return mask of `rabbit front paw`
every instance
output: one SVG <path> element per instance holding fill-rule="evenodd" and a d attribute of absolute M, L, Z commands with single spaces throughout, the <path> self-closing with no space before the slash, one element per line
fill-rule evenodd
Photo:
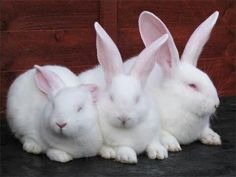
<path fill-rule="evenodd" d="M 46 152 L 48 153 L 46 153 L 50 160 L 56 161 L 64 163 L 72 160 L 73 159 L 72 156 L 71 156 L 67 153 L 66 152 L 54 149 L 51 149 Z"/>
<path fill-rule="evenodd" d="M 102 157 L 106 159 L 114 159 L 116 156 L 116 151 L 111 147 L 107 146 L 103 146 L 100 151 L 101 158 Z"/>
<path fill-rule="evenodd" d="M 23 144 L 23 148 L 26 152 L 30 153 L 37 154 L 41 153 L 42 149 L 41 148 L 37 143 L 30 139 L 26 139 Z"/>
<path fill-rule="evenodd" d="M 136 152 L 132 149 L 128 147 L 120 147 L 117 149 L 117 153 L 116 160 L 122 163 L 126 163 L 133 164 L 137 163 L 137 157 Z"/>
<path fill-rule="evenodd" d="M 178 152 L 182 150 L 180 145 L 176 138 L 174 136 L 170 135 L 167 135 L 163 137 L 163 144 L 168 151 L 173 152 Z"/>
<path fill-rule="evenodd" d="M 159 144 L 152 144 L 148 146 L 147 150 L 147 154 L 150 159 L 162 159 L 160 160 L 167 158 L 168 156 L 168 152 L 167 150 L 163 145 Z"/>
<path fill-rule="evenodd" d="M 209 145 L 220 145 L 222 144 L 220 136 L 215 132 L 211 129 L 209 128 L 205 130 L 201 136 L 199 140 L 204 144 Z"/>

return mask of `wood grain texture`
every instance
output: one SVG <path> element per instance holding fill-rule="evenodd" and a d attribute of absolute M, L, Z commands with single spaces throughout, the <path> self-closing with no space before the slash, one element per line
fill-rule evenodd
<path fill-rule="evenodd" d="M 221 26 L 236 24 L 236 22 L 233 17 L 235 17 L 235 1 L 231 0 L 223 0 L 225 1 L 217 0 L 190 0 L 192 1 L 186 0 L 146 0 L 148 1 L 140 0 L 118 0 L 118 28 L 137 28 L 137 24 L 138 16 L 144 10 L 152 12 L 155 14 L 170 28 L 177 26 L 185 27 L 190 26 L 194 27 L 193 24 L 199 24 L 211 14 L 215 11 L 218 10 L 222 19 L 218 21 L 218 26 L 223 25 Z"/>
<path fill-rule="evenodd" d="M 45 30 L 71 29 L 86 28 L 92 28 L 93 22 L 99 20 L 99 11 L 100 5 L 98 0 L 2 0 L 1 11 L 1 31 L 18 31 Z"/>
<path fill-rule="evenodd" d="M 204 49 L 200 58 L 198 66 L 209 74 L 217 88 L 220 96 L 225 96 L 236 95 L 236 60 L 235 56 L 236 46 L 235 38 L 236 24 L 236 2 L 232 0 L 191 0 L 193 1 L 184 0 L 82 0 L 2 0 L 0 6 L 0 28 L 1 32 L 0 37 L 1 46 L 0 55 L 0 113 L 5 112 L 6 98 L 7 90 L 15 78 L 21 73 L 30 68 L 35 64 L 45 65 L 46 64 L 56 64 L 63 65 L 68 67 L 77 73 L 93 66 L 97 63 L 95 41 L 96 37 L 93 25 L 95 21 L 99 21 L 117 44 L 124 59 L 138 54 L 144 47 L 139 34 L 138 27 L 138 17 L 141 12 L 145 10 L 151 11 L 163 20 L 171 32 L 173 36 L 180 54 L 181 54 L 188 39 L 197 26 L 216 10 L 220 11 L 220 16 L 209 40 Z"/>
<path fill-rule="evenodd" d="M 96 64 L 97 62 L 96 58 L 95 35 L 95 31 L 92 29 L 81 29 L 77 30 L 70 30 L 48 31 L 44 31 L 18 32 L 2 32 L 2 64 L 1 71 L 16 70 L 25 70 L 31 67 L 35 63 L 42 65 L 46 63 L 49 64 L 57 64 L 69 66 Z"/>
<path fill-rule="evenodd" d="M 109 35 L 110 35 L 114 42 L 117 42 L 117 0 L 101 0 L 100 3 L 100 22 L 103 27 Z"/>

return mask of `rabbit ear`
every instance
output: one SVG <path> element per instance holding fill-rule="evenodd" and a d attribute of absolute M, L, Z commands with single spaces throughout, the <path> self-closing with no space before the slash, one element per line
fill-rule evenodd
<path fill-rule="evenodd" d="M 179 62 L 179 54 L 174 42 L 173 38 L 169 31 L 163 22 L 156 16 L 152 13 L 147 11 L 145 11 L 140 14 L 139 19 L 139 29 L 141 37 L 146 47 L 147 46 L 148 46 L 158 38 L 164 34 L 167 33 L 169 37 L 168 38 L 167 42 L 163 45 L 161 46 L 156 56 L 158 64 L 159 63 L 160 64 L 164 71 L 168 72 L 172 67 L 176 66 Z"/>
<path fill-rule="evenodd" d="M 92 96 L 94 104 L 95 103 L 96 103 L 98 98 L 99 92 L 97 85 L 93 84 L 81 84 L 81 86 L 86 87 L 90 92 Z"/>
<path fill-rule="evenodd" d="M 97 21 L 94 25 L 97 35 L 96 43 L 97 47 L 97 54 L 98 60 L 102 67 L 104 71 L 106 81 L 108 82 L 106 83 L 111 83 L 112 78 L 116 75 L 122 73 L 123 73 L 123 64 L 121 56 L 119 51 L 117 47 L 110 37 L 100 25 Z"/>
<path fill-rule="evenodd" d="M 51 71 L 46 69 L 43 67 L 36 65 L 34 67 L 36 70 L 35 78 L 36 84 L 41 91 L 42 91 L 50 97 L 54 96 L 58 91 L 64 87 L 65 87 L 65 85 L 64 83 L 58 75 Z"/>
<path fill-rule="evenodd" d="M 168 34 L 165 34 L 162 36 L 147 47 L 140 53 L 136 62 L 131 71 L 131 75 L 133 75 L 137 77 L 141 81 L 142 85 L 145 85 L 146 80 L 152 70 L 155 65 L 156 61 L 156 53 L 160 51 L 158 49 L 166 42 L 168 38 Z"/>
<path fill-rule="evenodd" d="M 218 18 L 220 12 L 216 11 L 209 17 L 200 25 L 198 27 L 193 33 L 187 43 L 181 58 L 182 60 L 187 62 L 195 66 L 197 65 L 197 62 L 203 48 L 208 39 L 209 39 L 211 31 L 215 24 Z"/>

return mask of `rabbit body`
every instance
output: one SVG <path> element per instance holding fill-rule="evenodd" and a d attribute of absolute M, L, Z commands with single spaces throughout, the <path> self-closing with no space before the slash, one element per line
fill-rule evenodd
<path fill-rule="evenodd" d="M 159 114 L 154 108 L 154 103 L 151 97 L 145 90 L 145 82 L 155 63 L 154 55 L 158 49 L 167 39 L 167 35 L 163 35 L 159 40 L 155 41 L 153 45 L 141 52 L 138 56 L 134 57 L 135 63 L 131 68 L 127 69 L 123 67 L 123 63 L 119 52 L 115 44 L 98 23 L 95 23 L 95 27 L 97 34 L 97 46 L 98 60 L 101 65 L 80 74 L 78 77 L 79 82 L 85 84 L 91 83 L 97 85 L 103 92 L 99 97 L 97 105 L 100 126 L 104 141 L 104 144 L 100 152 L 101 156 L 109 159 L 114 158 L 118 161 L 125 163 L 137 163 L 137 159 L 136 155 L 146 151 L 150 159 L 155 159 L 156 158 L 163 159 L 167 157 L 167 151 L 162 145 L 160 134 Z"/>
<path fill-rule="evenodd" d="M 58 66 L 45 66 L 38 69 L 31 69 L 22 74 L 14 81 L 9 90 L 7 104 L 7 120 L 12 131 L 18 139 L 22 142 L 24 151 L 37 154 L 42 152 L 46 153 L 49 158 L 60 162 L 65 162 L 75 158 L 92 156 L 96 155 L 100 148 L 102 143 L 102 139 L 97 122 L 97 114 L 95 106 L 93 104 L 91 94 L 85 86 L 78 86 L 78 81 L 76 76 L 71 71 L 64 67 Z M 79 104 L 85 104 L 83 112 L 79 114 L 75 109 Z"/>
<path fill-rule="evenodd" d="M 163 142 L 166 148 L 170 151 L 180 151 L 181 149 L 180 144 L 188 144 L 196 140 L 200 140 L 202 143 L 212 145 L 220 145 L 221 143 L 220 136 L 210 128 L 210 117 L 215 113 L 216 109 L 219 105 L 219 100 L 216 89 L 207 74 L 196 67 L 198 59 L 203 48 L 203 47 L 209 38 L 211 31 L 218 17 L 218 12 L 215 12 L 196 29 L 188 41 L 180 60 L 179 54 L 172 37 L 169 31 L 163 22 L 153 14 L 149 12 L 142 12 L 139 18 L 139 28 L 141 36 L 145 46 L 150 46 L 154 40 L 166 33 L 169 35 L 168 41 L 165 43 L 156 55 L 157 63 L 150 75 L 148 79 L 146 88 L 153 96 L 156 103 L 156 107 L 160 114 L 162 128 Z M 135 61 L 127 61 L 127 65 L 131 65 Z"/>

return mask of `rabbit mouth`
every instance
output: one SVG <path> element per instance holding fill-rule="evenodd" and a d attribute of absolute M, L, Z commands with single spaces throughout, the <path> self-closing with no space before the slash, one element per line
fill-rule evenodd
<path fill-rule="evenodd" d="M 60 135 L 63 135 L 64 134 L 62 129 L 60 129 L 59 132 Z"/>
<path fill-rule="evenodd" d="M 211 110 L 202 110 L 204 111 L 196 112 L 195 111 L 195 115 L 200 119 L 208 118 L 213 116 L 216 112 Z"/>
<path fill-rule="evenodd" d="M 128 122 L 123 121 L 121 122 L 119 127 L 122 129 L 129 129 L 133 127 L 133 125 Z"/>
<path fill-rule="evenodd" d="M 131 125 L 126 122 L 118 122 L 120 123 L 116 123 L 111 126 L 118 129 L 128 129 L 132 127 Z"/>
<path fill-rule="evenodd" d="M 127 126 L 127 122 L 123 121 L 122 121 L 120 125 L 122 126 L 120 127 L 126 128 Z"/>
<path fill-rule="evenodd" d="M 53 131 L 56 136 L 61 136 L 59 137 L 63 136 L 67 136 L 65 131 L 66 130 L 61 128 L 57 128 L 53 130 Z"/>

